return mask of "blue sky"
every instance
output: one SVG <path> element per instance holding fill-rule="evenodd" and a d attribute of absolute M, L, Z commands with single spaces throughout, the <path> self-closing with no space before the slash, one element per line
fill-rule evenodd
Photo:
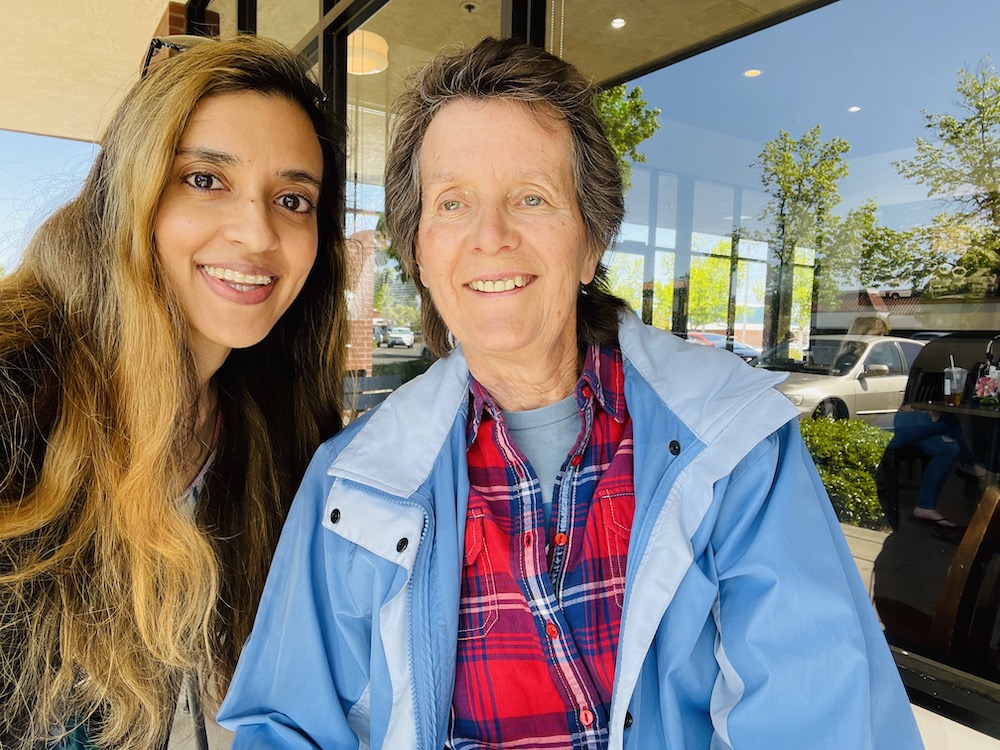
<path fill-rule="evenodd" d="M 0 267 L 10 269 L 15 265 L 27 240 L 43 219 L 77 192 L 96 154 L 96 144 L 59 139 L 0 130 Z"/>

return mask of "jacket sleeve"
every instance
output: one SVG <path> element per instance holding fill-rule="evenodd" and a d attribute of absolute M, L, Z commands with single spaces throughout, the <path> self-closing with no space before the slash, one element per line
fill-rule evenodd
<path fill-rule="evenodd" d="M 824 749 L 882 750 L 922 748 L 913 715 L 893 659 L 823 485 L 794 420 L 757 446 L 716 489 L 717 517 L 711 539 L 718 582 L 718 596 L 713 612 L 718 632 L 715 651 L 720 671 L 710 700 L 713 725 L 725 747 L 775 750 Z"/>
<path fill-rule="evenodd" d="M 287 518 L 260 603 L 253 631 L 243 650 L 231 685 L 217 718 L 224 727 L 236 731 L 233 750 L 326 748 L 330 750 L 355 749 L 361 744 L 348 718 L 351 714 L 364 714 L 368 666 L 365 657 L 369 650 L 364 622 L 370 622 L 370 613 L 346 600 L 342 585 L 335 586 L 330 571 L 346 571 L 351 553 L 339 539 L 329 539 L 322 525 L 324 502 L 332 484 L 326 470 L 332 458 L 324 445 L 312 460 Z"/>

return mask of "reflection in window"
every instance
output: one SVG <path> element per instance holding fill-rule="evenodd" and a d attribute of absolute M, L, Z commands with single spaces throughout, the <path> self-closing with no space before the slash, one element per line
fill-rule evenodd
<path fill-rule="evenodd" d="M 700 331 L 762 346 L 759 365 L 788 373 L 781 388 L 802 413 L 802 429 L 842 523 L 866 527 L 881 551 L 867 576 L 889 639 L 898 645 L 997 684 L 1000 680 L 1000 502 L 991 488 L 1000 470 L 1000 413 L 973 386 L 989 369 L 988 342 L 1000 329 L 1000 80 L 992 59 L 998 59 L 995 29 L 1000 13 L 993 0 L 914 5 L 904 0 L 844 0 L 630 81 L 661 114 L 659 130 L 641 146 L 647 163 L 634 165 L 623 252 L 612 255 L 612 275 L 630 302 L 652 287 L 647 321 L 681 334 Z M 944 375 L 951 366 L 968 371 L 967 385 L 945 405 Z M 861 322 L 878 322 L 877 336 L 851 337 Z M 750 66 L 763 72 L 753 79 L 741 75 Z"/>

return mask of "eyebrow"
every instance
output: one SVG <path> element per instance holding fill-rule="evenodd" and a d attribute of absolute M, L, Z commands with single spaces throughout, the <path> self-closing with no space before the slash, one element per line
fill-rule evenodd
<path fill-rule="evenodd" d="M 203 147 L 187 147 L 178 149 L 177 156 L 202 160 L 212 163 L 229 166 L 241 166 L 241 160 L 231 154 Z M 318 190 L 322 189 L 322 182 L 314 175 L 306 170 L 296 169 L 288 169 L 275 173 L 282 178 L 297 182 L 304 182 L 312 185 Z"/>

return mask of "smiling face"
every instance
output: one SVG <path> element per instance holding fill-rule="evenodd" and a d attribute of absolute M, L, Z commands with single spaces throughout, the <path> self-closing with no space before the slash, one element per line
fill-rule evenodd
<path fill-rule="evenodd" d="M 420 157 L 422 211 L 415 247 L 421 282 L 428 289 L 439 314 L 462 346 L 471 368 L 510 365 L 535 369 L 544 377 L 545 370 L 577 368 L 576 309 L 579 286 L 593 279 L 598 256 L 588 248 L 586 230 L 576 200 L 570 131 L 563 120 L 538 115 L 521 104 L 500 99 L 474 100 L 460 99 L 445 105 L 433 119 L 422 142 Z"/>
<path fill-rule="evenodd" d="M 303 109 L 284 97 L 246 92 L 211 96 L 199 102 L 182 137 L 154 223 L 155 248 L 166 280 L 180 301 L 190 329 L 190 342 L 203 380 L 214 374 L 232 349 L 252 346 L 263 340 L 299 294 L 317 255 L 318 235 L 316 210 L 323 173 L 323 156 L 315 130 Z"/>

